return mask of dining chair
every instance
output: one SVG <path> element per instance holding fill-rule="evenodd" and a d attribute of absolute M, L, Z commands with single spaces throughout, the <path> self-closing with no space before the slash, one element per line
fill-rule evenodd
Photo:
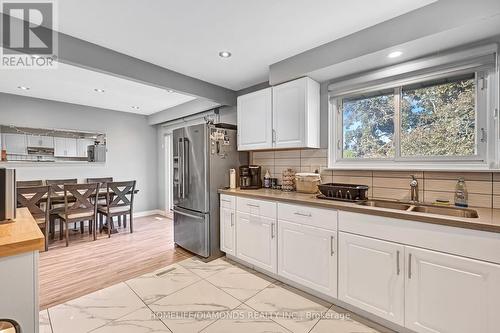
<path fill-rule="evenodd" d="M 108 229 L 108 237 L 111 237 L 111 232 L 113 220 L 113 217 L 117 216 L 119 217 L 129 215 L 130 221 L 130 232 L 133 233 L 133 205 L 136 182 L 134 181 L 110 182 L 106 184 L 106 206 L 98 208 L 100 228 L 100 232 L 102 232 L 103 217 L 105 216 L 108 222 L 107 231 Z M 126 229 L 127 222 L 126 217 L 124 220 L 124 226 Z"/>
<path fill-rule="evenodd" d="M 43 180 L 29 180 L 27 181 L 17 181 L 16 183 L 16 187 L 34 187 L 43 186 Z"/>
<path fill-rule="evenodd" d="M 27 207 L 40 228 L 43 229 L 43 232 L 45 240 L 45 251 L 48 251 L 48 239 L 49 227 L 48 229 L 49 219 L 50 195 L 49 194 L 50 190 L 49 186 L 33 186 L 29 187 L 17 187 L 17 207 Z M 41 203 L 45 203 L 45 205 L 41 205 Z"/>
<path fill-rule="evenodd" d="M 64 184 L 77 184 L 77 179 L 73 178 L 71 179 L 56 179 L 46 180 L 46 184 L 50 186 L 51 204 L 49 214 L 49 221 L 52 235 L 54 235 L 54 228 L 55 220 L 59 218 L 59 214 L 64 211 L 64 195 L 63 197 L 64 189 Z M 60 240 L 64 239 L 63 238 L 63 230 L 60 230 Z"/>
<path fill-rule="evenodd" d="M 105 188 L 105 184 L 109 182 L 113 182 L 113 177 L 104 177 L 100 178 L 87 178 L 87 183 L 99 183 L 101 188 Z"/>
<path fill-rule="evenodd" d="M 101 190 L 106 189 L 106 184 L 109 182 L 113 182 L 113 177 L 104 177 L 100 178 L 87 178 L 86 182 L 89 183 L 99 183 L 100 187 Z M 102 198 L 100 197 L 98 201 L 99 205 L 105 205 L 106 203 L 106 198 Z"/>
<path fill-rule="evenodd" d="M 64 212 L 59 214 L 59 218 L 64 225 L 66 242 L 67 247 L 69 244 L 69 223 L 75 223 L 80 222 L 82 225 L 84 221 L 89 221 L 89 233 L 92 232 L 94 241 L 96 238 L 97 204 L 97 200 L 99 189 L 99 183 L 91 183 L 89 184 L 66 184 L 63 186 L 64 192 Z"/>
<path fill-rule="evenodd" d="M 99 183 L 100 185 L 100 191 L 105 190 L 106 190 L 106 184 L 109 182 L 113 182 L 113 177 L 103 177 L 99 178 L 87 178 L 87 183 Z M 105 206 L 107 201 L 106 202 L 106 197 L 102 197 L 100 194 L 98 200 L 98 205 L 101 206 Z M 118 224 L 120 228 L 121 226 L 121 216 L 119 216 L 118 219 Z"/>

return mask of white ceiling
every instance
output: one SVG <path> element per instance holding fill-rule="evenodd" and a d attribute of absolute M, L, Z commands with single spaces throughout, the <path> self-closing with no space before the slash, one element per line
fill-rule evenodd
<path fill-rule="evenodd" d="M 170 92 L 166 90 L 113 76 L 69 65 L 58 63 L 57 69 L 2 69 L 0 77 L 0 92 L 90 106 L 101 108 L 147 115 L 193 100 L 195 97 L 175 92 Z M 31 88 L 28 90 L 20 90 L 18 86 L 25 86 Z M 104 93 L 97 92 L 93 89 L 104 89 Z M 133 105 L 140 109 L 132 109 Z"/>
<path fill-rule="evenodd" d="M 320 82 L 328 80 L 332 80 L 348 76 L 353 74 L 384 67 L 411 60 L 432 54 L 437 54 L 451 48 L 463 46 L 481 39 L 498 36 L 500 32 L 500 16 L 496 15 L 489 18 L 468 23 L 456 28 L 415 40 L 384 50 L 379 51 L 352 59 L 308 73 L 307 75 Z M 402 51 L 402 56 L 395 58 L 389 58 L 388 54 L 394 51 Z"/>
<path fill-rule="evenodd" d="M 66 0 L 58 2 L 59 31 L 181 73 L 235 90 L 268 80 L 268 65 L 294 55 L 429 4 L 435 0 L 251 0 L 152 0 L 148 1 L 130 0 Z M 221 59 L 217 54 L 222 50 L 228 50 L 234 55 L 228 59 Z"/>

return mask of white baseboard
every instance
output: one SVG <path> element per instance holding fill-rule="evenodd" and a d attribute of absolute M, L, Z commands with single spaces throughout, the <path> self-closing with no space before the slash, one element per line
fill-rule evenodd
<path fill-rule="evenodd" d="M 153 215 L 157 215 L 166 216 L 165 211 L 158 209 L 154 210 L 152 210 L 136 212 L 133 213 L 134 218 L 141 217 L 143 217 Z"/>

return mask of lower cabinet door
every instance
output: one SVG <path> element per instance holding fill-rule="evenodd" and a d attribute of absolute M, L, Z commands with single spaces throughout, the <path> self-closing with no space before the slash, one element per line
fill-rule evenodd
<path fill-rule="evenodd" d="M 276 226 L 276 220 L 251 214 L 236 212 L 236 242 L 237 246 L 236 256 L 240 259 L 272 273 L 277 273 L 277 249 Z"/>
<path fill-rule="evenodd" d="M 343 301 L 400 325 L 404 325 L 404 247 L 398 244 L 341 232 L 339 232 L 339 299 Z"/>
<path fill-rule="evenodd" d="M 406 247 L 406 274 L 407 278 L 405 284 L 406 292 L 405 303 L 405 326 L 413 331 L 425 333 L 466 333 L 475 332 L 488 333 L 499 332 L 500 326 L 500 266 L 493 264 L 433 251 L 410 247 Z"/>
<path fill-rule="evenodd" d="M 220 210 L 220 247 L 221 251 L 225 252 L 226 254 L 235 255 L 235 240 L 236 236 L 235 233 L 235 211 L 232 209 L 221 207 Z"/>
<path fill-rule="evenodd" d="M 337 265 L 336 232 L 315 227 L 279 220 L 278 223 L 278 274 L 288 279 L 310 288 L 331 296 L 337 297 Z"/>

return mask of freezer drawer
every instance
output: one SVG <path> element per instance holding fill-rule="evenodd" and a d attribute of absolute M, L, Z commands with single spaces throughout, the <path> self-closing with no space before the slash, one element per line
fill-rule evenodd
<path fill-rule="evenodd" d="M 209 223 L 210 218 L 208 213 L 201 213 L 185 209 L 175 206 L 173 210 L 174 212 L 174 242 L 179 246 L 203 257 L 207 257 L 210 255 L 209 244 Z"/>

